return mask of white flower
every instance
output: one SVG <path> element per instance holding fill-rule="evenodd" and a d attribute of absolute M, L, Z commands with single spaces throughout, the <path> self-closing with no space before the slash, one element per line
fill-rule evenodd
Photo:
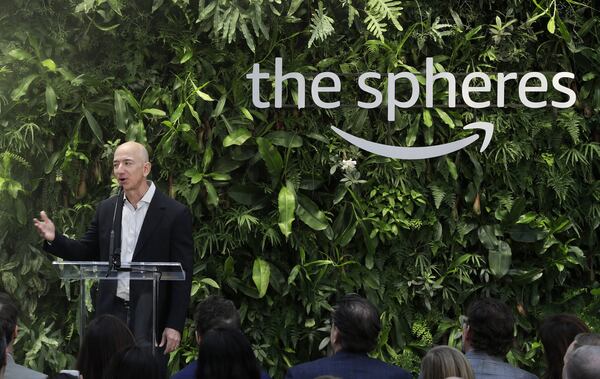
<path fill-rule="evenodd" d="M 356 164 L 357 162 L 354 160 L 342 160 L 341 165 L 340 164 L 341 169 L 345 171 L 346 172 L 355 170 Z"/>

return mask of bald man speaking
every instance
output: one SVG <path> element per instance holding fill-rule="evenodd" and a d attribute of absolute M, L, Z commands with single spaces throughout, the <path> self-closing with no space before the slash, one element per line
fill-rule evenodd
<path fill-rule="evenodd" d="M 160 192 L 153 183 L 147 179 L 151 166 L 146 148 L 137 142 L 127 142 L 118 146 L 114 153 L 113 173 L 123 191 L 121 195 L 111 197 L 99 203 L 94 218 L 85 234 L 80 240 L 72 240 L 57 232 L 55 226 L 44 211 L 40 212 L 40 219 L 34 219 L 34 225 L 44 240 L 44 249 L 50 253 L 68 260 L 107 261 L 112 254 L 109 250 L 111 230 L 114 226 L 114 245 L 120 248 L 120 262 L 180 262 L 186 273 L 186 280 L 182 282 L 160 282 L 157 315 L 157 336 L 161 341 L 152 341 L 152 286 L 150 281 L 106 280 L 100 282 L 96 304 L 96 316 L 108 313 L 118 317 L 128 324 L 139 343 L 156 344 L 163 348 L 166 355 L 179 346 L 190 297 L 193 253 L 192 224 L 191 215 L 187 207 Z"/>

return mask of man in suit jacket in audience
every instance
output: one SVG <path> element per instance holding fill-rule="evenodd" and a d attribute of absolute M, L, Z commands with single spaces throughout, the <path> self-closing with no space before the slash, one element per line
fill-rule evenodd
<path fill-rule="evenodd" d="M 18 333 L 18 328 L 17 324 L 18 318 L 18 310 L 16 304 L 8 294 L 0 292 L 0 330 L 2 330 L 6 353 L 5 368 L 4 379 L 42 379 L 47 377 L 46 375 L 17 364 L 15 362 L 12 354 L 14 341 Z"/>
<path fill-rule="evenodd" d="M 207 298 L 198 304 L 195 310 L 194 316 L 196 332 L 195 333 L 197 344 L 201 343 L 203 335 L 210 330 L 216 328 L 231 328 L 241 330 L 240 316 L 233 302 L 220 296 L 211 295 Z M 171 377 L 171 379 L 195 379 L 195 375 L 197 366 L 197 361 L 195 360 Z M 261 379 L 270 379 L 269 375 L 263 370 L 261 370 Z"/>
<path fill-rule="evenodd" d="M 377 340 L 381 327 L 378 311 L 368 300 L 355 294 L 351 294 L 343 297 L 334 308 L 332 316 L 332 324 L 330 336 L 331 344 L 334 352 L 332 356 L 305 363 L 289 368 L 286 375 L 286 379 L 313 379 L 320 376 L 328 375 L 345 379 L 411 379 L 412 377 L 408 372 L 399 367 L 371 358 L 367 354 L 375 348 Z"/>
<path fill-rule="evenodd" d="M 489 298 L 483 298 L 474 301 L 469 307 L 467 315 L 468 319 L 463 322 L 463 348 L 472 367 L 476 379 L 538 379 L 535 375 L 511 365 L 504 360 L 513 342 L 514 316 L 507 305 L 495 299 Z"/>

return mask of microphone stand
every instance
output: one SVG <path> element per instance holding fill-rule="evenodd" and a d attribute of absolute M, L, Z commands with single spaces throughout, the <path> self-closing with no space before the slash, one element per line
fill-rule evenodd
<path fill-rule="evenodd" d="M 117 210 L 120 202 L 122 204 L 124 203 L 123 194 L 123 189 L 120 185 L 119 188 L 113 214 L 112 224 L 110 232 L 109 241 L 109 267 L 105 277 L 108 277 L 111 272 L 115 271 L 119 271 L 121 265 L 120 260 L 120 242 L 119 247 L 115 250 L 115 225 Z"/>

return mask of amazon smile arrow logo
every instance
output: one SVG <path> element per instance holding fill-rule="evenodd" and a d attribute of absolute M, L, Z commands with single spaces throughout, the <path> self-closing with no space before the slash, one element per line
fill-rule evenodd
<path fill-rule="evenodd" d="M 332 130 L 345 140 L 358 147 L 364 150 L 378 155 L 396 159 L 409 160 L 414 160 L 425 159 L 443 156 L 465 148 L 479 139 L 480 135 L 476 133 L 457 141 L 439 145 L 420 147 L 404 147 L 381 144 L 363 139 L 341 130 L 331 125 Z M 484 131 L 484 137 L 480 152 L 482 152 L 488 147 L 493 135 L 494 125 L 488 122 L 474 122 L 462 127 L 466 130 L 479 129 Z"/>

